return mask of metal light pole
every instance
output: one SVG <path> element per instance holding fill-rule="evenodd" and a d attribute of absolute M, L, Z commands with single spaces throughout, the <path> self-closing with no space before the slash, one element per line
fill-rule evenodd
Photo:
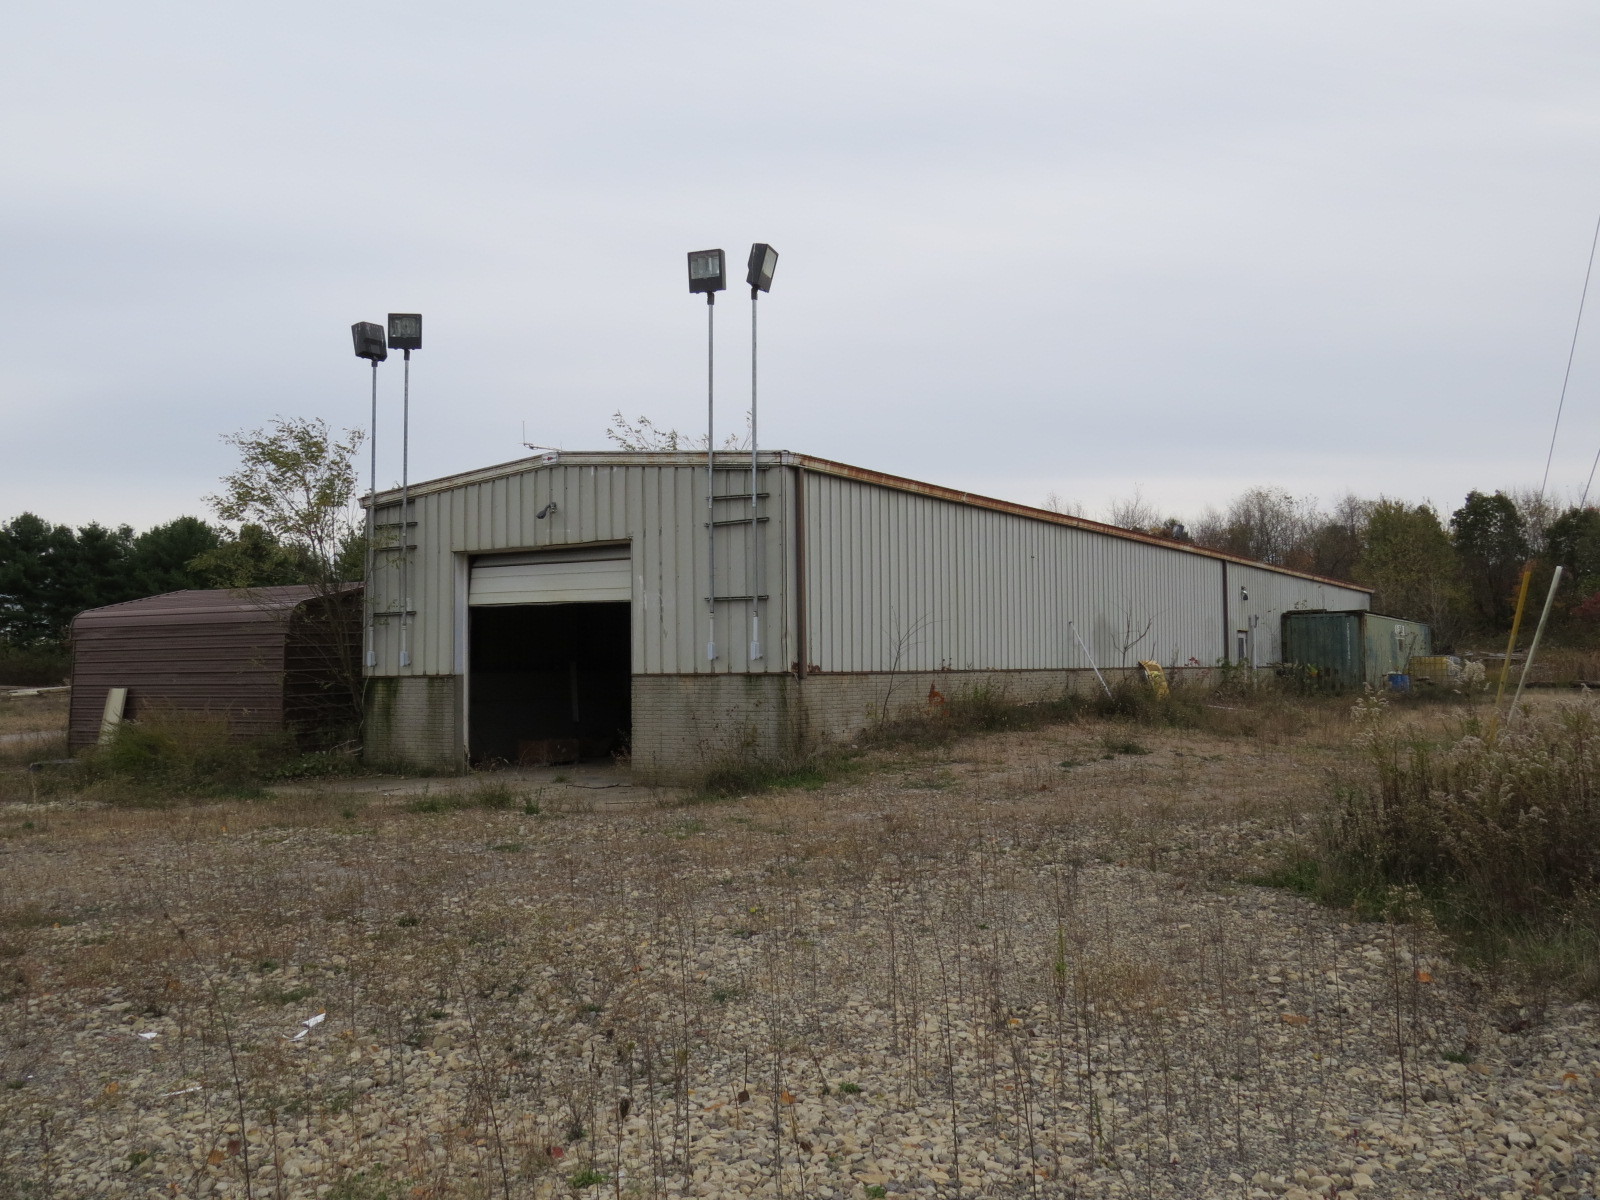
<path fill-rule="evenodd" d="M 376 434 L 377 420 L 377 366 L 388 357 L 383 327 L 373 322 L 358 322 L 351 326 L 355 355 L 371 362 L 371 411 L 369 441 L 369 491 L 366 516 L 366 543 L 363 603 L 366 616 L 364 632 L 364 661 L 367 668 L 375 667 L 376 661 L 373 598 L 373 583 L 375 559 Z"/>
<path fill-rule="evenodd" d="M 707 462 L 707 547 L 708 577 L 707 598 L 708 638 L 706 652 L 708 662 L 717 659 L 715 632 L 716 579 L 715 566 L 715 486 L 714 366 L 714 301 L 716 292 L 726 289 L 725 257 L 723 251 L 717 249 L 688 253 L 689 290 L 692 294 L 705 293 L 707 303 L 708 325 L 708 360 L 707 383 L 708 413 Z"/>
<path fill-rule="evenodd" d="M 403 668 L 410 666 L 409 627 L 412 607 L 409 594 L 410 519 L 409 498 L 409 367 L 412 350 L 421 347 L 422 319 L 419 313 L 389 313 L 388 318 L 388 348 L 402 350 L 404 354 L 402 436 L 402 496 L 400 530 L 400 590 L 402 603 L 399 666 Z"/>
<path fill-rule="evenodd" d="M 757 243 L 752 246 L 748 262 L 747 281 L 751 290 L 751 410 L 750 515 L 749 568 L 751 603 L 751 634 L 748 657 L 753 661 L 763 657 L 760 635 L 760 589 L 761 585 L 758 488 L 757 319 L 757 301 L 761 292 L 770 290 L 778 254 L 770 245 Z"/>

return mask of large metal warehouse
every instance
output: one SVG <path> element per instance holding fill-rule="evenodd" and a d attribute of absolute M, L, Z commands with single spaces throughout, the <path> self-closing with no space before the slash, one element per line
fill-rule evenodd
<path fill-rule="evenodd" d="M 749 455 L 663 452 L 554 452 L 419 484 L 375 497 L 378 536 L 370 598 L 366 747 L 370 760 L 449 768 L 629 751 L 635 778 L 664 782 L 687 779 L 733 754 L 781 755 L 857 730 L 879 713 L 981 683 L 998 683 L 1019 701 L 1093 684 L 1093 665 L 1113 675 L 1151 658 L 1173 668 L 1277 662 L 1285 611 L 1366 609 L 1369 591 L 1128 530 L 789 452 L 762 452 L 753 478 Z"/>

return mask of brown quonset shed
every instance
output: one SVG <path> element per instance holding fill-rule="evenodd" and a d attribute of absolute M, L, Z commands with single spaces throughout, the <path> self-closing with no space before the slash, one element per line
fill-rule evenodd
<path fill-rule="evenodd" d="M 357 585 L 327 597 L 303 585 L 242 590 L 183 590 L 85 611 L 71 625 L 74 657 L 68 747 L 74 752 L 97 741 L 108 691 L 115 686 L 128 688 L 126 717 L 136 719 L 164 709 L 224 717 L 236 738 L 291 733 L 304 745 L 313 746 L 343 737 L 360 712 L 351 687 L 359 684 L 360 589 Z"/>

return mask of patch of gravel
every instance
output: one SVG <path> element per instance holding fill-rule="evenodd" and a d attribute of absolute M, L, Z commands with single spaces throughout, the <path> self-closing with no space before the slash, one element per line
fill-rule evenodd
<path fill-rule="evenodd" d="M 1013 737 L 1004 762 L 920 761 L 846 786 L 698 808 L 542 818 L 503 812 L 412 813 L 376 806 L 351 819 L 310 804 L 279 828 L 259 806 L 96 823 L 92 813 L 0 844 L 7 907 L 1 915 L 0 1194 L 23 1196 L 245 1196 L 305 1196 L 1101 1196 L 1244 1197 L 1594 1195 L 1599 1174 L 1600 1022 L 1592 1005 L 1517 997 L 1449 962 L 1426 931 L 1357 924 L 1278 891 L 1224 886 L 1121 858 L 1128 840 L 1189 861 L 1256 843 L 1275 822 L 1248 794 L 1268 794 L 1290 748 L 1244 765 L 1177 738 L 1087 773 L 1058 767 L 1059 736 Z M 1183 799 L 1210 791 L 1220 817 L 1207 823 Z"/>

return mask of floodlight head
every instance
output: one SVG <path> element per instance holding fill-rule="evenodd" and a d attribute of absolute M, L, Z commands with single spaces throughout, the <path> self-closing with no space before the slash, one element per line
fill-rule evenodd
<path fill-rule="evenodd" d="M 355 355 L 369 360 L 374 364 L 384 361 L 388 355 L 383 327 L 374 322 L 356 322 L 351 328 Z"/>
<path fill-rule="evenodd" d="M 748 265 L 747 282 L 752 289 L 752 296 L 756 291 L 769 292 L 778 259 L 778 252 L 768 244 L 760 243 L 752 245 Z"/>
<path fill-rule="evenodd" d="M 692 294 L 707 293 L 708 303 L 713 302 L 715 292 L 725 290 L 726 284 L 725 255 L 721 249 L 692 252 L 688 254 L 689 289 Z"/>
<path fill-rule="evenodd" d="M 410 313 L 389 313 L 388 318 L 388 348 L 408 351 L 420 348 L 422 343 L 422 318 L 420 314 Z"/>

